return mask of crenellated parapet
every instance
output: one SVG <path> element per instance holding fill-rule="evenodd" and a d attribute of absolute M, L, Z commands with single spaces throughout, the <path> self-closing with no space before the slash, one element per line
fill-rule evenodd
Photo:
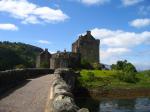
<path fill-rule="evenodd" d="M 80 54 L 78 53 L 69 52 L 63 51 L 65 52 L 58 52 L 54 54 L 52 54 L 52 56 L 50 60 L 50 67 L 51 69 L 64 68 L 78 68 L 80 65 Z"/>

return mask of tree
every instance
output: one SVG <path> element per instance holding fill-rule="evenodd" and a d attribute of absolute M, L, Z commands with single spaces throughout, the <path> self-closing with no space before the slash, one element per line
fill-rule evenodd
<path fill-rule="evenodd" d="M 120 70 L 126 72 L 137 72 L 137 71 L 133 64 L 129 62 L 126 61 L 128 60 L 123 60 L 125 61 L 117 61 L 117 64 L 112 64 L 111 67 L 113 70 Z"/>
<path fill-rule="evenodd" d="M 16 68 L 20 68 L 24 67 L 27 68 L 31 68 L 35 67 L 36 60 L 36 56 L 41 52 L 44 51 L 41 48 L 27 44 L 21 43 L 12 42 L 4 41 L 5 42 L 0 42 L 0 71 L 12 69 Z"/>
<path fill-rule="evenodd" d="M 126 61 L 128 60 L 123 60 L 125 61 L 117 61 L 117 63 L 116 64 L 112 64 L 112 66 L 111 66 L 113 70 L 117 70 L 118 71 L 117 74 L 117 78 L 122 81 L 130 83 L 134 83 L 138 81 L 138 77 L 137 79 L 136 74 L 137 71 L 133 64 L 129 62 Z"/>

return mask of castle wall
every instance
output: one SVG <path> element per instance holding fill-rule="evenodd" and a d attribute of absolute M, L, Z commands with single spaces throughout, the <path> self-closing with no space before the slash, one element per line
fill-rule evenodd
<path fill-rule="evenodd" d="M 72 52 L 66 52 L 66 50 L 63 52 L 58 52 L 54 54 L 51 55 L 48 51 L 47 49 L 41 53 L 40 54 L 37 58 L 37 61 L 36 65 L 38 68 L 42 68 L 41 67 L 54 69 L 61 68 L 79 68 L 81 60 L 84 60 L 92 64 L 95 63 L 100 63 L 99 60 L 99 48 L 100 40 L 97 40 L 92 36 L 90 31 L 87 31 L 87 34 L 84 36 L 80 36 L 78 40 L 74 43 L 72 45 Z"/>
<path fill-rule="evenodd" d="M 50 61 L 51 55 L 48 51 L 47 48 L 46 50 L 42 52 L 37 56 L 36 65 L 37 68 L 50 68 Z"/>
<path fill-rule="evenodd" d="M 86 60 L 91 63 L 99 63 L 99 41 L 86 41 L 82 42 L 82 40 L 79 47 L 79 51 L 81 54 L 81 58 L 84 60 Z"/>
<path fill-rule="evenodd" d="M 69 60 L 68 60 L 64 58 L 54 58 L 56 57 L 50 59 L 50 64 L 51 62 L 50 67 L 51 69 L 62 68 L 67 68 L 69 65 Z"/>
<path fill-rule="evenodd" d="M 80 66 L 80 55 L 76 53 L 68 52 L 62 52 L 60 53 L 52 54 L 52 56 L 50 60 L 50 67 L 51 69 L 64 68 L 76 68 Z"/>
<path fill-rule="evenodd" d="M 81 55 L 81 59 L 84 60 L 88 61 L 90 63 L 100 63 L 99 60 L 99 50 L 100 40 L 96 40 L 91 34 L 89 31 L 88 31 L 86 35 L 84 36 L 80 36 L 78 40 L 74 43 L 72 45 L 72 52 L 76 53 L 80 53 Z"/>
<path fill-rule="evenodd" d="M 36 59 L 36 68 L 40 68 L 40 56 L 38 55 Z"/>

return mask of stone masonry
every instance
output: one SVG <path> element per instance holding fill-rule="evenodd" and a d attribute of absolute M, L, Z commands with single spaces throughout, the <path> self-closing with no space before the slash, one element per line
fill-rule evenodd
<path fill-rule="evenodd" d="M 59 68 L 79 68 L 81 60 L 83 60 L 90 63 L 90 64 L 99 63 L 100 63 L 99 58 L 99 48 L 100 40 L 96 39 L 91 35 L 91 31 L 87 31 L 86 35 L 82 36 L 82 34 L 77 41 L 72 44 L 72 52 L 66 52 L 66 50 L 63 52 L 58 51 L 57 53 L 51 54 L 47 51 L 49 50 L 47 49 L 41 53 L 40 54 L 37 58 L 36 66 L 37 68 L 41 68 L 46 66 L 46 68 L 56 69 Z"/>
<path fill-rule="evenodd" d="M 64 52 L 58 52 L 60 51 L 56 52 L 58 53 L 52 54 L 52 56 L 50 60 L 50 67 L 51 69 L 62 68 L 76 68 L 80 66 L 80 54 L 76 53 L 68 52 L 67 53 L 65 49 Z"/>
<path fill-rule="evenodd" d="M 51 55 L 48 51 L 48 49 L 44 49 L 46 50 L 42 52 L 37 56 L 36 64 L 36 68 L 44 68 L 42 67 L 46 68 L 49 68 L 50 66 L 50 61 Z"/>
<path fill-rule="evenodd" d="M 83 36 L 81 35 L 77 41 L 72 44 L 72 52 L 76 53 L 80 53 L 81 55 L 81 59 L 86 61 L 92 64 L 93 63 L 100 63 L 99 60 L 99 48 L 100 40 L 95 39 L 91 34 L 91 31 L 87 31 L 87 34 Z"/>

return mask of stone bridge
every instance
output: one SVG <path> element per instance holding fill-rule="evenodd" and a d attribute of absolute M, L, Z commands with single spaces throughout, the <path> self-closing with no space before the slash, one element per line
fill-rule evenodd
<path fill-rule="evenodd" d="M 83 108 L 84 109 L 79 109 L 79 107 L 75 104 L 73 96 L 71 92 L 71 88 L 72 90 L 74 86 L 75 76 L 76 74 L 72 71 L 68 69 L 58 69 L 54 71 L 55 70 L 45 69 L 25 69 L 23 70 L 12 70 L 8 71 L 0 72 L 0 112 L 88 112 L 88 110 Z"/>

